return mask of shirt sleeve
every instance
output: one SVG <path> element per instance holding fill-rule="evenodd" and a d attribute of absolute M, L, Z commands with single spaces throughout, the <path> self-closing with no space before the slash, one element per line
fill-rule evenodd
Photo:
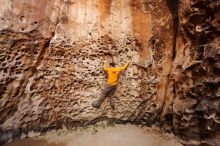
<path fill-rule="evenodd" d="M 106 71 L 107 71 L 107 66 L 105 61 L 103 70 Z"/>
<path fill-rule="evenodd" d="M 129 63 L 128 61 L 124 66 L 117 68 L 118 71 L 122 71 L 126 69 L 128 67 Z"/>

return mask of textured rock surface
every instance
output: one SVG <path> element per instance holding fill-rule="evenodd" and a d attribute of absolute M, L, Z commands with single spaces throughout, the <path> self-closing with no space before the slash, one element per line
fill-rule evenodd
<path fill-rule="evenodd" d="M 172 116 L 173 114 L 173 128 L 175 132 L 183 136 L 184 138 L 207 139 L 214 136 L 219 135 L 220 127 L 220 101 L 219 96 L 220 84 L 220 74 L 219 70 L 220 54 L 220 7 L 220 1 L 208 1 L 204 0 L 202 1 L 196 0 L 192 1 L 186 0 L 181 3 L 179 11 L 180 29 L 177 39 L 176 56 L 174 62 L 173 70 L 171 75 L 174 92 L 173 97 Z"/>
<path fill-rule="evenodd" d="M 219 33 L 220 25 L 219 1 L 215 0 L 211 1 L 206 0 L 198 1 L 181 0 L 181 2 L 172 0 L 163 1 L 143 0 L 35 0 L 13 1 L 3 0 L 0 10 L 0 68 L 0 113 L 1 137 L 2 141 L 12 138 L 19 137 L 21 133 L 27 134 L 30 130 L 43 131 L 52 128 L 59 128 L 63 126 L 70 126 L 93 123 L 98 120 L 111 118 L 123 121 L 137 122 L 150 125 L 156 123 L 160 119 L 163 126 L 186 138 L 204 139 L 208 135 L 213 136 L 219 132 L 219 97 L 220 93 L 219 82 Z M 116 110 L 113 112 L 106 101 L 100 109 L 93 109 L 90 104 L 97 99 L 105 83 L 106 77 L 102 69 L 104 60 L 113 60 L 120 65 L 124 64 L 127 60 L 131 62 L 126 72 L 122 74 L 115 94 L 116 98 Z"/>

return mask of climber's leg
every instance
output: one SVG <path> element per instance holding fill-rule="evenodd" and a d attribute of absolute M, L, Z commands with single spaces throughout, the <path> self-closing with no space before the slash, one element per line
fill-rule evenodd
<path fill-rule="evenodd" d="M 100 108 L 101 104 L 106 98 L 108 94 L 112 89 L 111 86 L 107 85 L 106 85 L 100 95 L 99 99 L 98 100 L 93 102 L 92 105 L 92 106 L 96 108 Z"/>
<path fill-rule="evenodd" d="M 114 96 L 113 96 L 108 97 L 110 98 L 110 105 L 113 110 L 115 109 L 115 107 Z"/>
<path fill-rule="evenodd" d="M 112 87 L 112 89 L 109 93 L 108 95 L 110 100 L 110 105 L 114 111 L 115 107 L 114 96 L 115 89 L 116 91 L 116 86 Z"/>

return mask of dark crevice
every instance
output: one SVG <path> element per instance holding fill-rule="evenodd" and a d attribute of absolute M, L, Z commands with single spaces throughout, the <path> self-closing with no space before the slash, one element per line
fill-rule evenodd
<path fill-rule="evenodd" d="M 174 61 L 176 54 L 176 41 L 178 33 L 179 27 L 179 14 L 178 12 L 179 8 L 180 0 L 166 0 L 168 7 L 172 15 L 173 21 L 173 45 L 172 47 L 173 53 L 172 55 Z"/>
<path fill-rule="evenodd" d="M 43 46 L 40 53 L 34 66 L 37 67 L 41 62 L 44 58 L 46 51 L 47 47 L 48 49 L 50 44 L 51 39 L 50 39 L 46 41 Z"/>
<path fill-rule="evenodd" d="M 166 0 L 167 4 L 168 7 L 172 16 L 173 22 L 173 38 L 172 43 L 173 41 L 172 51 L 172 59 L 174 62 L 176 55 L 176 49 L 177 37 L 179 29 L 179 14 L 178 12 L 179 8 L 180 0 Z M 166 115 L 165 113 L 164 115 L 164 110 L 167 110 L 163 108 L 166 105 L 167 91 L 169 84 L 172 84 L 173 92 L 173 97 L 174 99 L 176 95 L 175 86 L 172 80 L 172 76 L 171 74 L 172 68 L 170 71 L 170 76 L 169 74 L 168 80 L 165 86 L 165 94 L 163 103 L 159 113 L 161 122 L 169 122 L 167 123 L 165 124 L 170 124 L 169 121 L 169 118 L 167 119 L 167 111 L 165 111 Z M 166 120 L 164 121 L 162 120 Z M 173 68 L 173 65 L 172 66 Z"/>

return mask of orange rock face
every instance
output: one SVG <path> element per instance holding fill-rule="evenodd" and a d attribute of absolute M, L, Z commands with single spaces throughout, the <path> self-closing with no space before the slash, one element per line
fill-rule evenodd
<path fill-rule="evenodd" d="M 180 2 L 170 0 L 164 1 L 142 0 L 40 0 L 21 1 L 17 0 L 11 1 L 3 0 L 0 9 L 0 113 L 0 143 L 19 137 L 22 133 L 27 136 L 29 131 L 38 131 L 42 132 L 52 129 L 56 129 L 65 126 L 69 127 L 90 124 L 103 119 L 114 119 L 121 122 L 132 122 L 150 125 L 154 124 L 161 125 L 166 129 L 173 129 L 174 134 L 180 134 L 184 138 L 205 139 L 204 135 L 218 133 L 219 129 L 219 44 L 219 1 L 210 2 L 206 0 L 201 2 L 184 0 Z M 114 61 L 120 66 L 128 60 L 130 64 L 127 70 L 121 75 L 115 94 L 116 110 L 112 110 L 106 100 L 100 109 L 92 108 L 91 103 L 98 98 L 106 82 L 106 76 L 102 69 L 105 60 Z M 198 125 L 203 120 L 204 126 Z M 204 123 L 212 123 L 208 126 Z"/>

